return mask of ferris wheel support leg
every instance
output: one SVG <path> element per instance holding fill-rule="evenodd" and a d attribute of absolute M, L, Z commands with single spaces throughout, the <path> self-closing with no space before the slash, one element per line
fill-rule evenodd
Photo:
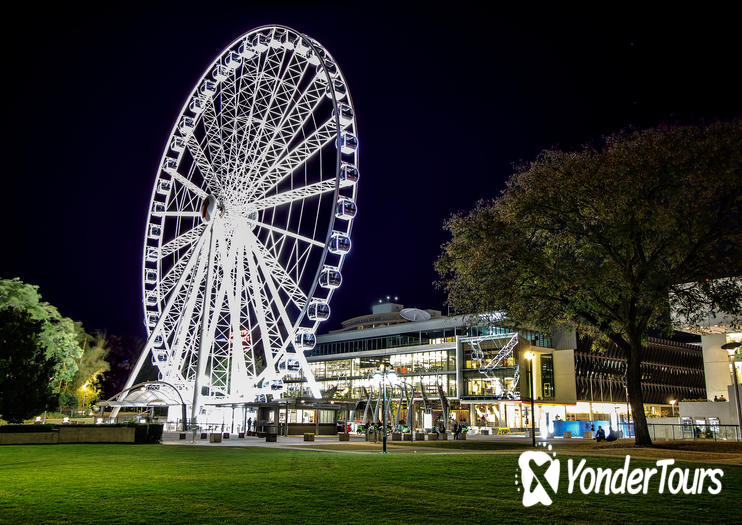
<path fill-rule="evenodd" d="M 207 228 L 198 241 L 184 270 L 172 291 L 170 297 L 163 310 L 156 325 L 150 333 L 149 337 L 139 357 L 135 366 L 125 384 L 120 397 L 119 402 L 123 399 L 124 393 L 128 389 L 132 387 L 153 346 L 155 337 L 161 330 L 164 323 L 164 320 L 169 313 L 179 292 L 187 278 L 191 273 L 194 265 L 199 256 L 205 237 L 205 232 L 211 228 Z M 120 407 L 114 407 L 110 419 L 115 419 L 120 411 Z"/>
<path fill-rule="evenodd" d="M 191 421 L 191 425 L 197 425 L 201 401 L 201 379 L 204 374 L 206 365 L 206 357 L 207 349 L 210 345 L 207 336 L 209 305 L 213 288 L 212 277 L 212 273 L 214 262 L 214 244 L 213 221 L 212 223 L 209 235 L 208 263 L 207 270 L 206 287 L 202 310 L 202 319 L 200 343 L 197 359 L 197 370 L 194 384 L 194 388 Z"/>

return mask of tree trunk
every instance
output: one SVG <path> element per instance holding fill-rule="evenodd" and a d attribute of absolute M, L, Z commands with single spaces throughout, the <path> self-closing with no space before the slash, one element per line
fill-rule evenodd
<path fill-rule="evenodd" d="M 650 436 L 645 414 L 641 381 L 641 366 L 642 346 L 641 341 L 631 340 L 631 348 L 627 356 L 627 362 L 626 383 L 629 400 L 633 415 L 635 435 L 635 444 L 638 446 L 652 446 L 652 441 Z"/>

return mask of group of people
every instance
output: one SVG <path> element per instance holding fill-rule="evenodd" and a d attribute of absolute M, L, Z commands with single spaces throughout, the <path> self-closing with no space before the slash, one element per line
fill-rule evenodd
<path fill-rule="evenodd" d="M 461 434 L 465 434 L 468 430 L 468 427 L 467 427 L 465 422 L 460 423 L 456 422 L 455 421 L 452 428 L 453 432 L 454 440 L 458 440 L 459 439 Z"/>
<path fill-rule="evenodd" d="M 607 437 L 605 431 L 602 426 L 598 426 L 598 429 L 596 433 L 596 442 L 607 441 L 616 441 L 618 437 L 616 433 L 613 431 L 612 426 L 609 425 L 609 432 Z M 594 426 L 595 425 L 591 426 L 591 430 L 594 430 Z"/>

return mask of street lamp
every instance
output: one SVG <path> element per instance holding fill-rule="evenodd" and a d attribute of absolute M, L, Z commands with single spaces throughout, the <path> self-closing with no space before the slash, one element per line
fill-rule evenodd
<path fill-rule="evenodd" d="M 742 343 L 738 342 L 730 342 L 732 343 L 727 343 L 721 346 L 721 348 L 727 350 L 730 360 L 733 379 L 733 386 L 737 411 L 737 422 L 740 432 L 740 437 L 742 437 L 742 407 L 740 403 L 739 388 L 736 369 L 735 359 L 735 355 L 738 348 Z"/>
<path fill-rule="evenodd" d="M 531 394 L 531 426 L 532 446 L 536 447 L 535 432 L 535 391 L 533 368 L 533 362 L 536 355 L 532 352 L 526 352 L 524 356 L 529 362 L 529 378 Z"/>
<path fill-rule="evenodd" d="M 82 386 L 83 395 L 82 408 L 85 413 L 86 389 L 87 391 L 87 382 L 85 382 Z"/>
<path fill-rule="evenodd" d="M 383 395 L 382 416 L 382 454 L 387 452 L 386 416 L 387 410 L 387 405 L 386 386 L 388 382 L 393 388 L 398 382 L 398 376 L 394 371 L 390 363 L 381 363 L 378 371 L 373 374 L 372 378 L 372 382 L 382 388 Z"/>
<path fill-rule="evenodd" d="M 672 415 L 675 416 L 676 414 L 675 410 L 675 406 L 677 402 L 677 400 L 673 399 L 669 401 L 672 407 Z"/>

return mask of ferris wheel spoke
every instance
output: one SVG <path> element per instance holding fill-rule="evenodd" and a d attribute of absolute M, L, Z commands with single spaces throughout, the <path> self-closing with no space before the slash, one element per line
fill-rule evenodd
<path fill-rule="evenodd" d="M 257 226 L 281 235 L 290 237 L 295 239 L 318 247 L 324 249 L 325 243 L 316 240 L 291 231 L 290 231 L 271 225 L 258 221 L 252 221 Z"/>
<path fill-rule="evenodd" d="M 253 237 L 249 245 L 253 254 L 260 261 L 260 266 L 268 271 L 268 273 L 275 281 L 287 294 L 300 311 L 306 306 L 307 299 L 306 295 L 299 286 L 278 261 L 272 256 L 268 250 L 263 247 L 257 238 Z"/>
<path fill-rule="evenodd" d="M 287 116 L 295 106 L 291 104 L 296 94 L 300 84 L 309 66 L 308 62 L 298 59 L 298 54 L 293 52 L 279 82 L 277 82 L 257 133 L 253 140 L 244 149 L 242 175 L 248 166 L 253 166 L 253 171 L 258 172 L 265 154 L 276 135 L 280 130 Z"/>
<path fill-rule="evenodd" d="M 262 152 L 252 167 L 252 173 L 260 174 L 266 162 L 270 164 L 280 157 L 297 137 L 321 102 L 325 91 L 324 85 L 315 81 L 308 86 L 294 105 L 288 107 L 285 117 L 277 127 L 271 139 L 265 144 Z"/>
<path fill-rule="evenodd" d="M 330 118 L 320 126 L 300 143 L 282 157 L 274 162 L 254 184 L 254 189 L 251 195 L 262 195 L 278 184 L 286 177 L 310 160 L 337 137 L 337 132 L 334 118 Z"/>
<path fill-rule="evenodd" d="M 205 230 L 206 226 L 202 223 L 188 230 L 164 244 L 160 249 L 160 257 L 163 258 L 194 242 L 201 238 L 202 235 Z"/>
<path fill-rule="evenodd" d="M 181 174 L 174 170 L 167 171 L 173 178 L 177 182 L 182 186 L 202 199 L 207 198 L 207 193 L 194 183 L 190 180 Z"/>
<path fill-rule="evenodd" d="M 197 166 L 208 186 L 214 192 L 222 188 L 218 177 L 213 167 L 202 148 L 192 134 L 186 139 L 186 144 Z"/>
<path fill-rule="evenodd" d="M 217 117 L 214 105 L 214 100 L 209 97 L 202 113 L 206 143 L 206 147 L 208 151 L 212 166 L 215 172 L 220 173 L 224 173 L 224 167 L 227 163 L 226 155 L 224 148 L 219 125 L 219 120 Z"/>
<path fill-rule="evenodd" d="M 152 215 L 160 217 L 166 217 L 177 218 L 175 217 L 184 218 L 202 218 L 202 213 L 198 211 L 165 211 L 163 212 L 153 212 Z"/>
<path fill-rule="evenodd" d="M 272 91 L 273 82 L 279 82 L 278 74 L 283 58 L 283 53 L 278 60 L 278 54 L 267 50 L 265 56 L 260 62 L 261 64 L 260 69 L 257 73 L 252 88 L 252 100 L 249 106 L 248 114 L 240 141 L 241 146 L 246 143 L 249 147 L 254 140 L 253 125 L 260 120 L 261 108 L 265 108 L 268 100 Z M 234 168 L 235 164 L 231 164 L 230 168 Z M 230 171 L 237 171 L 239 170 L 230 169 Z"/>
<path fill-rule="evenodd" d="M 283 111 L 279 105 L 277 117 L 275 104 L 278 99 L 281 103 L 286 91 L 293 91 L 295 85 L 300 81 L 307 64 L 302 67 L 298 61 L 295 53 L 288 54 L 285 49 L 282 53 L 272 53 L 266 59 L 266 64 L 270 64 L 267 71 L 264 67 L 263 71 L 274 82 L 269 86 L 265 86 L 261 82 L 260 86 L 265 88 L 258 91 L 255 107 L 259 108 L 259 114 L 253 113 L 253 122 L 257 120 L 260 124 L 252 135 L 247 142 L 248 134 L 244 133 L 240 149 L 242 157 L 249 160 L 261 141 L 262 136 L 266 128 L 274 129 Z M 281 97 L 277 94 L 282 91 Z M 286 61 L 286 67 L 282 66 Z"/>
<path fill-rule="evenodd" d="M 329 179 L 325 181 L 315 183 L 264 198 L 253 203 L 253 205 L 258 211 L 283 205 L 299 201 L 330 192 L 334 192 L 336 185 L 335 179 Z M 342 187 L 352 184 L 350 183 L 339 185 Z"/>

